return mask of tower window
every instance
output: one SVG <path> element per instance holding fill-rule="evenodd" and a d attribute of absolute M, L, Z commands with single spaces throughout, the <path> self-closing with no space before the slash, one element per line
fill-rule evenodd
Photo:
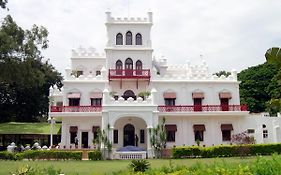
<path fill-rule="evenodd" d="M 132 45 L 132 34 L 129 30 L 126 34 L 126 45 Z"/>
<path fill-rule="evenodd" d="M 116 45 L 123 45 L 123 35 L 120 33 L 119 32 L 116 36 Z"/>
<path fill-rule="evenodd" d="M 136 33 L 136 45 L 142 45 L 142 36 L 139 32 L 137 35 Z"/>

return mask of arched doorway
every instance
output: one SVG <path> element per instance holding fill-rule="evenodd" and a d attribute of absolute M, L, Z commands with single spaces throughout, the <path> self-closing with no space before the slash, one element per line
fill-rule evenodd
<path fill-rule="evenodd" d="M 125 75 L 133 75 L 133 60 L 131 58 L 127 58 L 125 61 Z"/>
<path fill-rule="evenodd" d="M 126 90 L 123 95 L 123 97 L 126 101 L 129 97 L 135 98 L 133 99 L 136 100 L 136 97 L 133 91 L 131 90 Z"/>
<path fill-rule="evenodd" d="M 123 131 L 124 135 L 123 137 L 124 141 L 123 143 L 124 148 L 126 146 L 134 146 L 135 144 L 135 127 L 131 124 L 126 124 L 124 127 L 124 133 Z"/>

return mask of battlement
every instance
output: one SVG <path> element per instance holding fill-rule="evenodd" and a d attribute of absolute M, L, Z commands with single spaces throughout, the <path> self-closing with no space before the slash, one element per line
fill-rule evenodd
<path fill-rule="evenodd" d="M 72 49 L 71 59 L 72 58 L 82 58 L 80 57 L 85 58 L 105 58 L 105 53 L 97 53 L 95 48 L 91 47 L 87 48 L 83 48 L 81 45 L 80 47 L 76 49 Z"/>
<path fill-rule="evenodd" d="M 139 24 L 146 23 L 150 23 L 150 25 L 153 21 L 152 14 L 152 12 L 148 12 L 147 15 L 148 16 L 143 18 L 139 17 L 129 17 L 131 18 L 125 17 L 124 18 L 116 17 L 116 18 L 111 16 L 111 12 L 106 12 L 106 16 L 107 18 L 106 22 L 107 24 L 112 23 L 118 23 L 122 24 L 127 23 L 141 23 Z"/>

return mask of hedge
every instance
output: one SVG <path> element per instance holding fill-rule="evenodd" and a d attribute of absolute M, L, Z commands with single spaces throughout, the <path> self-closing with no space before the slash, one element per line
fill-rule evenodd
<path fill-rule="evenodd" d="M 280 154 L 281 152 L 281 144 L 253 144 L 249 145 L 223 145 L 219 146 L 203 147 L 194 146 L 188 147 L 189 146 L 177 147 L 173 148 L 172 151 L 173 158 L 191 158 L 200 157 L 204 158 L 219 157 L 230 157 L 245 156 L 266 155 L 270 155 L 274 153 L 276 153 Z"/>
<path fill-rule="evenodd" d="M 49 150 L 45 151 L 39 150 L 29 150 L 20 153 L 16 153 L 14 154 L 6 152 L 0 152 L 0 159 L 5 160 L 20 160 L 24 159 L 33 160 L 41 159 L 50 160 L 81 160 L 82 158 L 82 151 L 65 151 Z"/>
<path fill-rule="evenodd" d="M 88 158 L 91 160 L 101 160 L 102 159 L 102 155 L 101 151 L 95 150 L 97 151 L 92 151 L 88 152 Z"/>

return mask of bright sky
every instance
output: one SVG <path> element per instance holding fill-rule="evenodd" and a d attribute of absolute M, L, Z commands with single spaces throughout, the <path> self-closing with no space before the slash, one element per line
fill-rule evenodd
<path fill-rule="evenodd" d="M 95 47 L 99 53 L 104 51 L 106 41 L 105 18 L 105 11 L 111 11 L 113 17 L 146 17 L 147 11 L 152 10 L 154 17 L 154 24 L 152 28 L 152 43 L 154 50 L 154 55 L 159 56 L 164 55 L 170 64 L 183 64 L 188 60 L 193 64 L 199 64 L 201 54 L 213 72 L 224 70 L 230 71 L 233 68 L 239 71 L 253 65 L 261 64 L 265 61 L 264 54 L 268 48 L 275 46 L 281 47 L 281 0 L 275 0 L 176 0 L 172 1 L 164 0 L 64 0 L 9 0 L 8 7 L 9 11 L 0 10 L 0 15 L 1 19 L 9 13 L 19 25 L 28 30 L 33 24 L 45 26 L 49 32 L 49 48 L 43 53 L 59 71 L 64 73 L 64 68 L 70 65 L 70 59 L 71 49 L 81 46 L 86 47 Z"/>

